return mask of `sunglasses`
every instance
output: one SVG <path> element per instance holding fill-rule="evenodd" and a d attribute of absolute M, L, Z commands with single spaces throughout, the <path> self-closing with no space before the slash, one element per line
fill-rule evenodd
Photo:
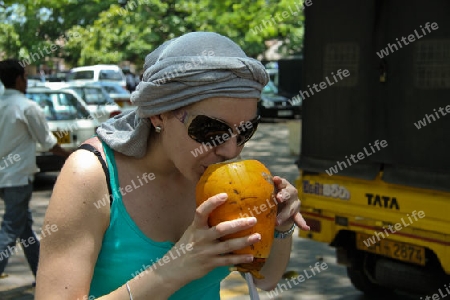
<path fill-rule="evenodd" d="M 211 143 L 215 146 L 225 143 L 229 139 L 235 136 L 237 137 L 237 146 L 242 146 L 252 137 L 255 132 L 260 121 L 260 117 L 259 115 L 253 119 L 245 122 L 243 121 L 238 125 L 234 124 L 234 128 L 237 133 L 233 132 L 233 128 L 223 121 L 215 118 L 204 115 L 198 115 L 192 114 L 186 111 L 183 111 L 176 115 L 178 120 L 187 126 L 189 136 L 198 143 Z"/>

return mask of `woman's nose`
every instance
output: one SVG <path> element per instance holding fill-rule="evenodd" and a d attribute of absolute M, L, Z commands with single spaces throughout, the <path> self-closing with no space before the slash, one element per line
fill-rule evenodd
<path fill-rule="evenodd" d="M 215 148 L 215 151 L 216 155 L 223 157 L 227 160 L 232 159 L 239 155 L 242 150 L 243 146 L 238 146 L 237 143 L 237 136 L 233 136 L 225 142 Z"/>

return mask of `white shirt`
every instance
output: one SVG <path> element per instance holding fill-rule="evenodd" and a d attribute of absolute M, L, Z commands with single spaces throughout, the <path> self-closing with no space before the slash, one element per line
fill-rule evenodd
<path fill-rule="evenodd" d="M 13 89 L 5 89 L 3 95 L 0 95 L 0 188 L 5 187 L 25 185 L 33 176 L 33 174 L 39 171 L 36 165 L 36 142 L 40 143 L 44 150 L 46 151 L 52 148 L 56 145 L 57 141 L 55 137 L 50 131 L 42 109 L 33 101 L 28 99 L 20 91 Z"/>

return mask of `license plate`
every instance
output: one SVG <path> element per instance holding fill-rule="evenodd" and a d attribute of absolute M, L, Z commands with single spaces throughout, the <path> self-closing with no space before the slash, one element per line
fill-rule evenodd
<path fill-rule="evenodd" d="M 130 101 L 131 100 L 125 99 L 116 99 L 115 101 L 119 106 L 123 108 L 123 107 L 127 107 L 132 105 Z"/>
<path fill-rule="evenodd" d="M 278 111 L 277 114 L 279 116 L 289 116 L 293 115 L 293 112 L 288 110 L 283 111 L 282 109 L 282 111 Z"/>
<path fill-rule="evenodd" d="M 66 131 L 53 131 L 54 136 L 56 137 L 59 144 L 70 144 L 71 142 L 71 136 L 70 132 Z"/>
<path fill-rule="evenodd" d="M 423 266 L 425 265 L 425 248 L 401 242 L 396 242 L 389 240 L 380 238 L 380 240 L 374 235 L 370 235 L 358 233 L 356 235 L 356 243 L 357 249 L 385 256 L 406 262 L 417 264 Z M 371 241 L 376 241 L 375 245 Z"/>

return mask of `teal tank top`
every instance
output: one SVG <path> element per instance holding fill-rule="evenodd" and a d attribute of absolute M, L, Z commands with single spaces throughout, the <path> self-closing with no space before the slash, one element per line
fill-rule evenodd
<path fill-rule="evenodd" d="M 144 235 L 126 211 L 119 189 L 118 175 L 113 152 L 104 142 L 103 146 L 110 175 L 110 182 L 113 193 L 113 199 L 110 211 L 110 223 L 103 238 L 102 246 L 95 267 L 90 289 L 90 296 L 99 297 L 114 291 L 148 267 L 154 266 L 147 271 L 151 272 L 156 268 L 164 261 L 158 263 L 158 259 L 162 258 L 175 244 L 171 242 L 156 242 Z M 193 281 L 180 289 L 168 299 L 173 300 L 198 300 L 202 299 L 209 300 L 220 299 L 220 283 L 229 273 L 229 267 L 221 267 L 213 270 L 203 277 Z"/>

